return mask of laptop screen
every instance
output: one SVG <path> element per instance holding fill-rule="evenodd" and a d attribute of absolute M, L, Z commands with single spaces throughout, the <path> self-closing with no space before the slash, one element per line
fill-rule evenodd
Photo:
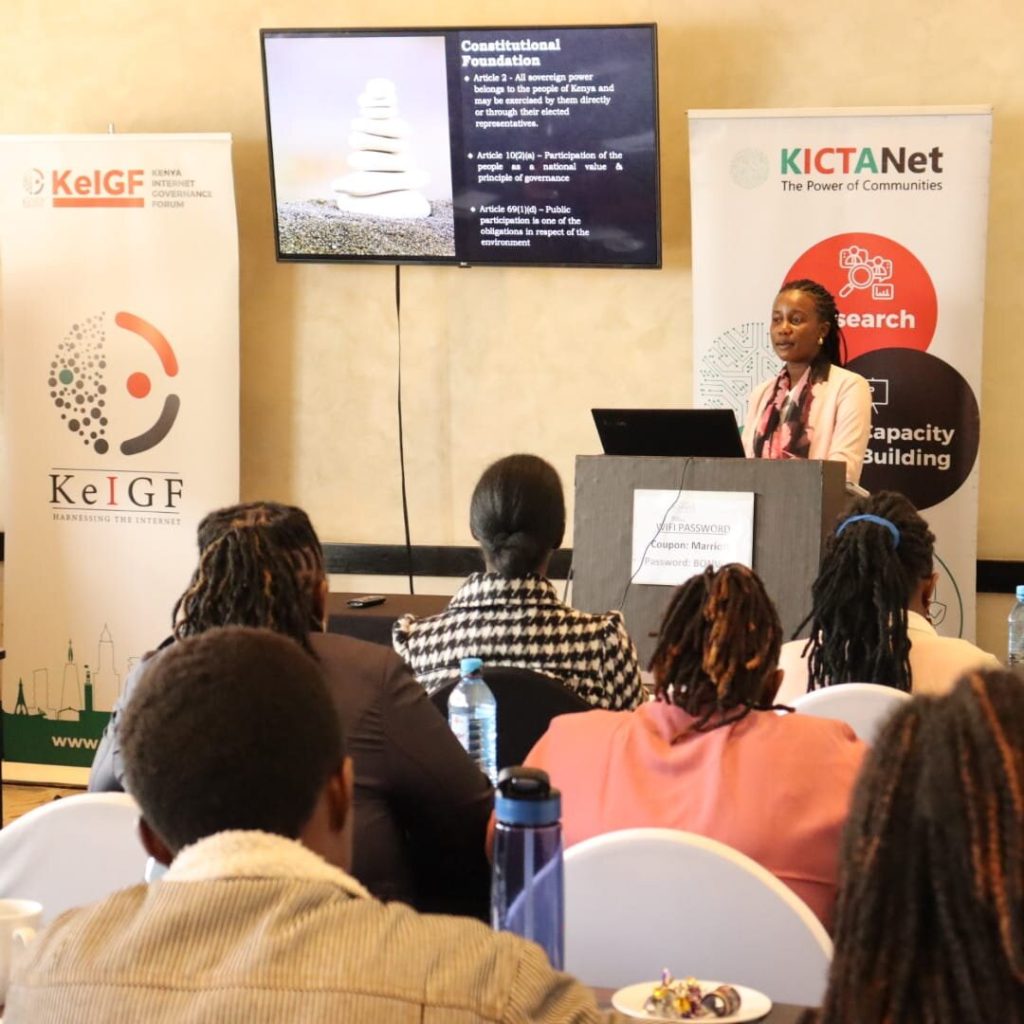
<path fill-rule="evenodd" d="M 743 457 L 744 453 L 734 413 L 727 409 L 593 409 L 592 413 L 605 454 L 613 455 L 695 457 Z"/>

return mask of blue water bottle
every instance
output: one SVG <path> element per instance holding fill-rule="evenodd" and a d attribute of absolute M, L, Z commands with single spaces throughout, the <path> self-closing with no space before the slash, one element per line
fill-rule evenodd
<path fill-rule="evenodd" d="M 1024 669 L 1024 585 L 1017 585 L 1016 590 L 1016 601 L 1008 617 L 1008 654 L 1007 663 L 1009 667 L 1015 668 L 1019 671 Z"/>
<path fill-rule="evenodd" d="M 482 672 L 482 661 L 478 658 L 462 658 L 460 664 L 461 679 L 450 694 L 448 704 L 448 718 L 451 729 L 469 755 L 494 785 L 497 781 L 497 707 L 494 695 L 483 679 Z"/>
<path fill-rule="evenodd" d="M 493 928 L 513 932 L 538 943 L 544 948 L 553 967 L 560 970 L 564 962 L 564 890 L 560 792 L 551 788 L 547 774 L 538 769 L 517 766 L 504 769 L 499 776 L 495 798 L 495 826 L 493 856 L 491 912 Z"/>

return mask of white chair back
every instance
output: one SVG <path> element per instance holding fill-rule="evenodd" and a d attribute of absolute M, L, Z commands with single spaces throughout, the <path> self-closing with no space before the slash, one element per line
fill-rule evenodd
<path fill-rule="evenodd" d="M 139 814 L 135 801 L 125 793 L 85 793 L 59 799 L 33 809 L 0 831 L 0 897 L 34 899 L 44 906 L 44 922 L 49 922 L 65 910 L 101 899 L 114 891 L 142 882 L 147 856 L 135 831 Z"/>
<path fill-rule="evenodd" d="M 887 718 L 899 704 L 910 699 L 910 694 L 888 686 L 870 683 L 844 683 L 809 692 L 795 700 L 793 706 L 797 712 L 823 718 L 840 720 L 849 724 L 859 738 L 871 744 Z"/>
<path fill-rule="evenodd" d="M 688 976 L 747 985 L 763 992 L 776 1002 L 819 1006 L 824 993 L 833 945 L 818 918 L 790 889 L 759 864 L 725 844 L 687 832 L 642 827 L 594 837 L 568 849 L 565 855 L 565 970 L 591 985 L 616 988 L 658 977 L 665 966 L 677 977 Z"/>

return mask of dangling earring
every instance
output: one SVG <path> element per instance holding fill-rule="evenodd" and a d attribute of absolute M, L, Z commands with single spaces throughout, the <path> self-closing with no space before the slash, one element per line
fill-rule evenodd
<path fill-rule="evenodd" d="M 822 346 L 824 341 L 824 337 L 820 337 L 818 341 L 818 346 L 820 347 Z"/>

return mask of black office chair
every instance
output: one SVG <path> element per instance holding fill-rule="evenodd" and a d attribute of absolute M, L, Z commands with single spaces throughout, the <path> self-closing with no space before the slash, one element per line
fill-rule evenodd
<path fill-rule="evenodd" d="M 494 694 L 497 705 L 497 757 L 499 769 L 522 764 L 527 754 L 546 730 L 552 718 L 558 715 L 591 710 L 592 706 L 559 681 L 528 669 L 484 666 L 483 673 L 485 681 Z M 431 694 L 431 700 L 441 713 L 447 717 L 449 696 L 458 681 L 453 681 Z"/>

